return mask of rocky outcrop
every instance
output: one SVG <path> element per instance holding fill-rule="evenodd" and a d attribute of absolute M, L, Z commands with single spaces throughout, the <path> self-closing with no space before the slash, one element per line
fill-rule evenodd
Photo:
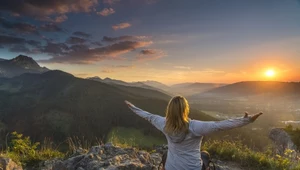
<path fill-rule="evenodd" d="M 160 170 L 159 165 L 161 161 L 162 152 L 164 152 L 167 148 L 166 146 L 162 146 L 156 147 L 153 152 L 149 152 L 132 148 L 122 148 L 111 144 L 107 144 L 102 146 L 96 146 L 92 147 L 89 151 L 85 151 L 81 149 L 77 151 L 69 158 L 65 160 L 52 160 L 46 161 L 40 166 L 39 170 Z M 219 161 L 216 160 L 216 170 L 243 170 L 239 166 L 234 163 Z"/>
<path fill-rule="evenodd" d="M 64 161 L 56 160 L 44 164 L 43 170 L 93 170 L 99 169 L 104 170 L 147 170 L 158 169 L 158 164 L 160 163 L 161 157 L 158 153 L 153 153 L 151 154 L 145 151 L 138 150 L 134 148 L 122 148 L 109 144 L 101 146 L 95 146 L 90 149 L 87 153 L 83 154 L 76 155 L 65 160 Z"/>
<path fill-rule="evenodd" d="M 293 142 L 290 136 L 284 129 L 280 128 L 274 128 L 270 131 L 269 136 L 269 138 L 273 141 L 276 147 L 275 147 L 277 151 L 276 152 L 281 155 L 283 155 L 286 149 L 295 150 L 296 152 L 297 148 L 296 146 Z"/>
<path fill-rule="evenodd" d="M 23 170 L 21 166 L 18 165 L 9 158 L 5 157 L 0 157 L 0 170 Z"/>

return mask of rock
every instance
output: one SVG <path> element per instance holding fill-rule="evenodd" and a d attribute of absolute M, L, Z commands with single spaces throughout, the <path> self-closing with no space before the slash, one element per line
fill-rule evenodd
<path fill-rule="evenodd" d="M 293 142 L 291 138 L 287 132 L 284 129 L 280 128 L 274 128 L 270 131 L 269 136 L 269 138 L 273 141 L 276 146 L 277 153 L 281 155 L 283 155 L 286 149 L 295 150 L 297 150 L 297 148 L 295 144 Z"/>
<path fill-rule="evenodd" d="M 144 151 L 139 151 L 133 148 L 122 148 L 115 146 L 111 144 L 107 144 L 103 146 L 95 146 L 90 149 L 87 153 L 71 157 L 63 161 L 57 161 L 51 170 L 101 170 L 153 170 L 157 169 L 157 167 L 152 160 L 151 156 L 148 152 Z"/>
<path fill-rule="evenodd" d="M 5 157 L 0 157 L 0 170 L 23 170 L 23 168 L 15 163 L 15 162 L 12 161 L 12 159 Z"/>

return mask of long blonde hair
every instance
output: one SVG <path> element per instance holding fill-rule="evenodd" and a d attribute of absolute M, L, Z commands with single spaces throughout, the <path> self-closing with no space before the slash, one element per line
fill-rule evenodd
<path fill-rule="evenodd" d="M 189 111 L 189 105 L 187 101 L 184 97 L 180 96 L 174 96 L 169 102 L 166 111 L 166 124 L 164 128 L 165 132 L 169 134 L 187 133 L 188 131 L 189 117 L 188 119 Z"/>

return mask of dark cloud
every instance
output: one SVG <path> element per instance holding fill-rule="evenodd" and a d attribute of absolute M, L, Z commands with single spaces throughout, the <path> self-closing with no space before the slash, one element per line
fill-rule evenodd
<path fill-rule="evenodd" d="M 97 41 L 93 42 L 90 43 L 97 46 L 102 46 L 103 44 Z"/>
<path fill-rule="evenodd" d="M 65 21 L 69 18 L 65 15 L 61 15 L 54 17 L 42 16 L 44 17 L 39 17 L 40 20 L 49 22 L 54 23 L 60 23 Z"/>
<path fill-rule="evenodd" d="M 87 38 L 91 37 L 91 35 L 84 32 L 78 31 L 74 32 L 73 31 L 73 35 L 85 38 Z"/>
<path fill-rule="evenodd" d="M 55 15 L 58 15 L 58 17 L 64 14 L 71 12 L 88 12 L 92 11 L 94 7 L 98 4 L 98 0 L 1 0 L 0 3 L 0 10 L 8 11 L 15 15 L 22 15 L 34 17 L 39 19 Z"/>
<path fill-rule="evenodd" d="M 24 45 L 15 45 L 9 49 L 10 52 L 14 52 L 27 53 L 27 54 L 32 52 L 31 51 L 31 50 Z"/>
<path fill-rule="evenodd" d="M 7 45 L 21 44 L 25 44 L 26 42 L 26 40 L 22 38 L 15 37 L 4 35 L 0 35 L 0 45 L 4 46 Z"/>
<path fill-rule="evenodd" d="M 155 54 L 158 52 L 156 50 L 152 49 L 143 49 L 145 50 L 141 50 L 140 53 L 144 55 L 150 55 Z"/>
<path fill-rule="evenodd" d="M 26 43 L 32 46 L 36 47 L 40 47 L 41 46 L 41 42 L 33 40 L 27 40 Z"/>
<path fill-rule="evenodd" d="M 74 45 L 70 47 L 70 51 L 71 50 L 75 52 L 86 51 L 90 48 L 86 45 L 82 44 L 77 44 L 79 45 Z"/>
<path fill-rule="evenodd" d="M 134 36 L 124 35 L 126 36 L 113 37 L 103 36 L 102 41 L 105 42 L 112 42 L 121 41 L 125 41 L 134 40 L 147 38 L 144 36 Z"/>
<path fill-rule="evenodd" d="M 42 31 L 49 32 L 63 32 L 63 29 L 59 27 L 55 24 L 51 23 L 47 23 L 49 24 L 45 24 L 39 27 L 41 28 L 38 28 Z"/>
<path fill-rule="evenodd" d="M 33 40 L 25 40 L 27 39 L 12 36 L 4 35 L 0 35 L 0 46 L 7 46 L 12 48 L 13 50 L 18 49 L 26 49 L 20 46 L 23 46 L 27 48 L 26 45 L 28 45 L 32 47 L 39 48 L 41 48 L 41 42 Z"/>
<path fill-rule="evenodd" d="M 0 23 L 3 28 L 12 30 L 16 31 L 20 33 L 24 33 L 31 34 L 29 33 L 39 34 L 37 30 L 37 27 L 34 25 L 28 23 L 22 22 L 13 22 L 9 21 L 2 17 L 0 17 Z"/>
<path fill-rule="evenodd" d="M 60 56 L 68 54 L 69 48 L 66 44 L 62 43 L 59 43 L 47 42 L 47 46 L 46 44 L 43 48 L 42 46 L 41 52 L 47 53 L 54 56 Z"/>
<path fill-rule="evenodd" d="M 138 59 L 136 60 L 142 61 L 155 60 L 160 58 L 166 56 L 166 55 L 163 51 L 154 49 L 143 49 L 145 50 L 141 50 L 139 54 L 136 58 Z"/>
<path fill-rule="evenodd" d="M 70 37 L 66 40 L 67 45 L 68 44 L 81 44 L 87 42 L 87 40 L 82 38 L 76 37 L 72 37 L 74 36 Z"/>
<path fill-rule="evenodd" d="M 111 59 L 118 60 L 123 59 L 119 57 L 119 55 L 127 53 L 134 50 L 138 48 L 145 47 L 153 43 L 150 41 L 123 41 L 114 44 L 96 48 L 88 48 L 84 45 L 80 46 L 72 46 L 71 49 L 62 44 L 52 44 L 53 48 L 48 48 L 48 50 L 44 50 L 44 52 L 51 52 L 51 53 L 53 57 L 48 60 L 43 60 L 39 62 L 42 62 L 63 63 L 86 64 L 92 63 L 107 59 Z"/>

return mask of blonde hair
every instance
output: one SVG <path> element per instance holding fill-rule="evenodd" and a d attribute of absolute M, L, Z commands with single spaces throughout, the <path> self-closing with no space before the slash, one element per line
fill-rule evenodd
<path fill-rule="evenodd" d="M 188 119 L 189 111 L 189 105 L 187 101 L 184 97 L 180 96 L 174 96 L 169 102 L 166 111 L 166 124 L 164 128 L 165 132 L 169 134 L 187 133 L 188 132 L 188 128 L 189 118 Z"/>

